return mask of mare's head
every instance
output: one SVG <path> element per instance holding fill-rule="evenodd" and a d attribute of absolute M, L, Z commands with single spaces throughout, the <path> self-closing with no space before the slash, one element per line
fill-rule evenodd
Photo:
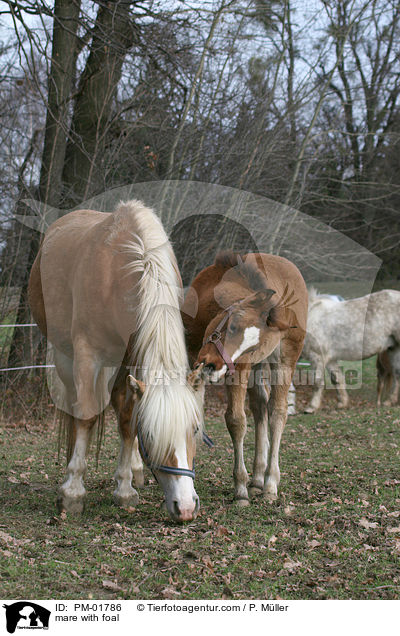
<path fill-rule="evenodd" d="M 152 471 L 164 494 L 166 507 L 171 517 L 177 522 L 190 521 L 196 517 L 199 509 L 199 498 L 194 487 L 194 464 L 197 438 L 201 439 L 202 425 L 201 407 L 203 386 L 198 380 L 199 373 L 192 373 L 187 380 L 147 385 L 129 375 L 127 379 L 127 384 L 133 400 L 132 423 L 138 438 L 140 452 L 144 462 Z"/>
<path fill-rule="evenodd" d="M 204 365 L 204 369 L 209 375 L 210 382 L 217 382 L 230 368 L 231 372 L 236 363 L 256 363 L 268 356 L 276 347 L 281 337 L 281 332 L 291 327 L 283 318 L 283 308 L 274 303 L 275 290 L 265 289 L 253 293 L 218 313 L 207 326 L 203 341 L 203 345 L 199 352 L 196 364 Z"/>

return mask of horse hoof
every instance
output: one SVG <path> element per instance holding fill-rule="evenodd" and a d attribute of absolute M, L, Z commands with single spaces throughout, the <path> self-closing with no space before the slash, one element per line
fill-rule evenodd
<path fill-rule="evenodd" d="M 343 409 L 347 408 L 348 404 L 347 406 L 347 403 L 338 403 L 337 407 L 339 408 L 337 409 Z"/>
<path fill-rule="evenodd" d="M 133 473 L 134 482 L 136 487 L 140 488 L 144 487 L 144 473 L 142 469 L 138 469 L 140 470 L 134 470 Z"/>
<path fill-rule="evenodd" d="M 252 498 L 260 496 L 263 494 L 263 486 L 257 486 L 253 485 L 255 486 L 250 486 L 248 490 L 249 492 L 250 497 Z"/>
<path fill-rule="evenodd" d="M 275 493 L 268 492 L 264 491 L 263 496 L 263 497 L 267 502 L 271 503 L 275 502 L 278 498 L 278 495 Z"/>
<path fill-rule="evenodd" d="M 122 496 L 114 493 L 113 498 L 115 503 L 122 508 L 135 507 L 139 502 L 139 497 L 138 493 L 134 492 L 132 492 L 132 493 L 125 496 Z"/>
<path fill-rule="evenodd" d="M 67 497 L 64 495 L 60 495 L 57 500 L 57 507 L 59 512 L 66 512 L 70 514 L 77 515 L 82 514 L 84 510 L 85 504 L 85 500 L 83 496 L 76 498 Z"/>
<path fill-rule="evenodd" d="M 311 407 L 306 407 L 304 410 L 304 414 L 311 414 L 315 413 L 315 409 L 314 409 Z"/>
<path fill-rule="evenodd" d="M 241 498 L 239 499 L 235 499 L 233 503 L 234 506 L 240 508 L 249 506 L 250 504 L 249 500 L 246 498 Z"/>

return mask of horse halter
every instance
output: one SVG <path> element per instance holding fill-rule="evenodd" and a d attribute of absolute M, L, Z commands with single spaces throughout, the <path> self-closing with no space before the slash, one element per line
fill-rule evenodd
<path fill-rule="evenodd" d="M 193 460 L 193 465 L 192 470 L 178 467 L 167 466 L 162 464 L 158 465 L 154 465 L 151 463 L 149 455 L 145 447 L 140 429 L 139 421 L 137 427 L 137 434 L 140 452 L 145 463 L 150 469 L 154 475 L 155 470 L 169 474 L 180 476 L 188 476 L 194 480 L 195 476 L 194 459 Z M 214 444 L 207 434 L 203 431 L 202 439 L 205 444 L 210 448 L 214 446 Z"/>
<path fill-rule="evenodd" d="M 232 304 L 224 310 L 225 315 L 218 324 L 214 331 L 210 335 L 207 339 L 204 344 L 213 343 L 226 364 L 228 368 L 228 375 L 233 375 L 235 372 L 235 367 L 234 363 L 229 355 L 226 351 L 222 343 L 221 337 L 223 332 L 221 331 L 225 324 L 229 319 L 237 305 L 238 304 Z"/>

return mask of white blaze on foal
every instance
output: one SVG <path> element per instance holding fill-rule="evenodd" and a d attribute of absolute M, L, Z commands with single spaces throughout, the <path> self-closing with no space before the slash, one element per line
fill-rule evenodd
<path fill-rule="evenodd" d="M 254 326 L 245 328 L 243 335 L 243 339 L 240 345 L 236 351 L 232 354 L 231 358 L 234 363 L 247 349 L 257 346 L 259 342 L 260 329 Z M 219 381 L 225 374 L 227 370 L 227 366 L 225 363 L 220 370 L 212 372 L 209 377 L 210 381 L 214 383 Z"/>
<path fill-rule="evenodd" d="M 234 361 L 240 357 L 247 349 L 254 347 L 259 343 L 259 339 L 260 329 L 254 326 L 245 328 L 242 343 L 232 356 L 232 361 Z"/>

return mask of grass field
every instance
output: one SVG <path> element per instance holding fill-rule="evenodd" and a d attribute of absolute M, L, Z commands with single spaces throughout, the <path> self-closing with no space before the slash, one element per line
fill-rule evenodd
<path fill-rule="evenodd" d="M 53 424 L 8 417 L 0 431 L 0 594 L 1 598 L 190 599 L 265 599 L 399 599 L 400 578 L 400 408 L 383 408 L 378 412 L 374 406 L 375 385 L 373 361 L 366 362 L 363 388 L 350 393 L 351 408 L 343 413 L 336 410 L 333 391 L 327 391 L 323 409 L 315 416 L 298 415 L 288 420 L 281 447 L 281 483 L 279 500 L 271 505 L 258 496 L 246 509 L 232 506 L 232 448 L 222 415 L 221 390 L 214 392 L 207 407 L 207 430 L 216 444 L 212 450 L 202 446 L 198 451 L 196 488 L 201 500 L 201 514 L 195 521 L 181 527 L 171 522 L 160 506 L 163 495 L 148 472 L 145 486 L 141 491 L 141 501 L 135 510 L 121 510 L 112 503 L 113 476 L 118 450 L 116 427 L 110 419 L 98 469 L 92 456 L 89 461 L 87 509 L 81 518 L 56 517 L 55 500 L 56 486 L 65 471 L 64 461 L 57 463 L 57 432 Z M 246 447 L 247 465 L 250 470 L 253 448 L 253 424 L 250 416 Z M 304 390 L 299 396 L 300 408 L 306 397 Z"/>

